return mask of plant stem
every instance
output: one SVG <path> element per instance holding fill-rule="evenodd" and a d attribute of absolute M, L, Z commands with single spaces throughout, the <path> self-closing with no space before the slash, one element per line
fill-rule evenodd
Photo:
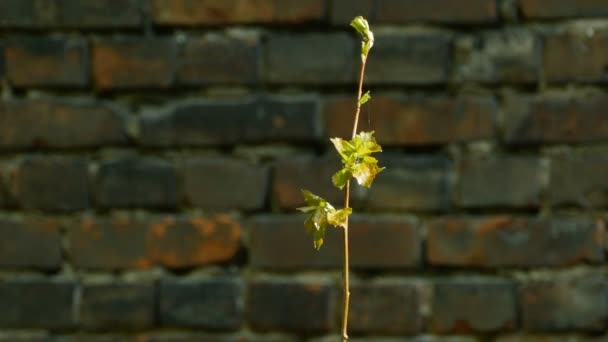
<path fill-rule="evenodd" d="M 350 295 L 349 268 L 349 250 L 348 229 L 349 223 L 347 215 L 344 227 L 343 246 L 344 259 L 343 280 L 344 285 L 343 290 L 343 310 L 342 333 L 342 342 L 346 342 L 348 338 L 347 330 Z M 363 84 L 365 69 L 367 58 L 367 52 L 362 60 L 358 89 L 357 104 L 353 128 L 352 138 L 356 137 L 360 113 Z M 345 191 L 344 207 L 349 208 L 350 190 L 350 180 L 346 182 Z"/>

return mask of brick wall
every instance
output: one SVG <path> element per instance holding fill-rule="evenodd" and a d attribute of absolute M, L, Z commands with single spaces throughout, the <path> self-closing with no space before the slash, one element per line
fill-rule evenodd
<path fill-rule="evenodd" d="M 353 282 L 350 330 L 354 341 L 473 341 L 605 341 L 608 322 L 608 271 L 606 267 L 608 199 L 608 1 L 595 0 L 0 0 L 0 341 L 54 342 L 75 341 L 223 341 L 337 341 L 340 314 L 340 233 L 330 230 L 323 250 L 315 252 L 294 208 L 302 204 L 299 189 L 306 187 L 340 203 L 340 196 L 328 179 L 338 164 L 327 138 L 348 135 L 353 113 L 358 41 L 347 24 L 357 13 L 369 18 L 377 38 L 369 61 L 368 84 L 374 98 L 363 110 L 361 127 L 374 130 L 385 151 L 379 158 L 388 168 L 369 191 L 354 190 L 355 215 L 351 235 Z"/>

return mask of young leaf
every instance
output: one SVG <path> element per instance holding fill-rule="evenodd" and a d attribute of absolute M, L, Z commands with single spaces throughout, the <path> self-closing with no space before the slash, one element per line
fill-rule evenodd
<path fill-rule="evenodd" d="M 347 159 L 350 154 L 354 151 L 354 147 L 347 141 L 341 138 L 333 138 L 329 140 L 333 143 L 333 144 L 336 149 L 343 159 Z"/>
<path fill-rule="evenodd" d="M 313 245 L 315 249 L 319 250 L 323 244 L 324 242 L 324 238 L 326 230 L 325 226 L 321 229 L 317 230 L 313 232 Z"/>
<path fill-rule="evenodd" d="M 334 186 L 341 190 L 345 187 L 348 180 L 352 177 L 352 173 L 346 168 L 343 168 L 332 176 L 332 182 Z"/>
<path fill-rule="evenodd" d="M 338 227 L 340 226 L 345 227 L 346 225 L 346 221 L 349 215 L 352 214 L 352 208 L 343 208 L 345 209 L 337 210 L 328 214 L 328 222 L 332 225 Z"/>
<path fill-rule="evenodd" d="M 315 195 L 309 191 L 304 189 L 301 190 L 301 191 L 307 204 L 312 207 L 316 207 L 320 206 L 323 202 L 327 202 L 324 199 L 316 195 Z M 297 208 L 300 209 L 304 209 L 302 208 Z"/>
<path fill-rule="evenodd" d="M 359 106 L 363 105 L 371 99 L 371 96 L 369 91 L 367 91 L 361 98 L 359 101 Z"/>
<path fill-rule="evenodd" d="M 371 185 L 374 179 L 377 174 L 384 170 L 384 168 L 379 168 L 376 163 L 370 163 L 362 162 L 355 165 L 352 172 L 353 176 L 357 179 L 358 184 L 369 188 Z"/>

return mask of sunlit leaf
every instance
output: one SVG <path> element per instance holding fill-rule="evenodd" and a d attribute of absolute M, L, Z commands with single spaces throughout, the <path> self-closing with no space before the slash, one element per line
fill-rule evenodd
<path fill-rule="evenodd" d="M 361 98 L 359 101 L 359 104 L 360 106 L 364 104 L 370 100 L 371 98 L 370 92 L 368 90 Z"/>
<path fill-rule="evenodd" d="M 324 199 L 316 195 L 315 195 L 309 191 L 304 189 L 301 190 L 301 191 L 307 204 L 312 207 L 316 207 L 320 206 L 323 202 L 327 202 Z"/>
<path fill-rule="evenodd" d="M 332 182 L 334 186 L 341 190 L 342 189 L 344 188 L 352 176 L 352 174 L 347 168 L 343 168 L 332 176 Z"/>
<path fill-rule="evenodd" d="M 313 245 L 315 249 L 319 250 L 323 244 L 326 231 L 326 228 L 324 227 L 321 229 L 317 230 L 313 232 Z"/>
<path fill-rule="evenodd" d="M 332 225 L 337 227 L 339 226 L 346 227 L 346 222 L 348 217 L 352 212 L 352 208 L 343 208 L 345 209 L 337 210 L 328 214 L 328 222 Z"/>
<path fill-rule="evenodd" d="M 347 159 L 350 154 L 354 151 L 354 147 L 347 141 L 341 138 L 333 138 L 329 140 L 333 143 L 333 144 L 336 149 L 343 159 Z"/>
<path fill-rule="evenodd" d="M 357 179 L 358 184 L 369 188 L 377 174 L 381 172 L 384 168 L 377 167 L 377 163 L 365 163 L 361 162 L 354 166 L 352 170 L 353 177 Z"/>

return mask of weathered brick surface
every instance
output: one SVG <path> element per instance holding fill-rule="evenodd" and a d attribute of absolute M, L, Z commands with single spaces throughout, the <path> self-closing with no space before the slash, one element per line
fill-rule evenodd
<path fill-rule="evenodd" d="M 46 270 L 54 270 L 59 268 L 62 262 L 60 228 L 59 221 L 48 218 L 38 218 L 16 219 L 8 217 L 0 217 L 0 236 L 4 236 L 0 241 L 0 268 L 7 268 L 11 269 L 24 268 L 32 268 Z"/>
<path fill-rule="evenodd" d="M 412 30 L 401 31 L 389 30 L 375 30 L 375 43 L 369 58 L 366 74 L 366 81 L 375 85 L 397 84 L 424 85 L 439 84 L 445 82 L 448 76 L 449 61 L 451 50 L 451 37 L 445 32 Z"/>
<path fill-rule="evenodd" d="M 97 205 L 106 208 L 131 208 L 136 207 L 165 208 L 175 208 L 177 204 L 177 172 L 175 166 L 163 160 L 147 158 L 127 158 L 102 161 L 97 172 L 95 183 L 95 196 Z"/>
<path fill-rule="evenodd" d="M 375 0 L 375 21 L 379 23 L 396 24 L 402 24 L 414 22 L 442 22 L 459 24 L 484 23 L 496 22 L 498 19 L 498 10 L 497 2 L 492 0 L 466 0 L 457 2 L 449 0 L 432 0 L 423 2 L 415 0 Z"/>
<path fill-rule="evenodd" d="M 149 283 L 85 283 L 82 289 L 82 297 L 80 305 L 80 320 L 83 326 L 90 329 L 113 329 L 117 328 L 134 329 L 141 329 L 152 326 L 155 322 L 155 288 L 153 284 Z"/>
<path fill-rule="evenodd" d="M 606 176 L 608 169 L 608 160 L 605 153 L 600 152 L 598 153 L 584 153 L 573 155 L 557 156 L 551 159 L 551 168 L 550 175 L 549 194 L 551 201 L 554 205 L 576 205 L 583 208 L 596 207 L 604 207 L 608 205 L 608 180 Z"/>
<path fill-rule="evenodd" d="M 608 7 L 603 0 L 581 0 L 577 1 L 559 0 L 523 0 L 521 3 L 521 8 L 524 16 L 528 18 L 541 19 L 547 19 L 573 17 L 599 17 L 608 15 Z"/>
<path fill-rule="evenodd" d="M 531 96 L 513 96 L 508 98 L 504 116 L 504 138 L 508 144 L 515 145 L 563 143 L 581 143 L 608 140 L 608 118 L 603 111 L 608 104 L 608 97 L 601 95 L 579 96 L 570 96 L 558 93 L 549 95 Z"/>
<path fill-rule="evenodd" d="M 236 209 L 249 210 L 256 210 L 263 209 L 266 201 L 266 190 L 268 186 L 270 176 L 268 167 L 257 165 L 241 160 L 217 157 L 215 158 L 196 159 L 190 158 L 184 161 L 181 170 L 183 182 L 184 195 L 191 206 L 208 210 L 232 210 Z"/>
<path fill-rule="evenodd" d="M 0 312 L 0 327 L 10 329 L 27 328 L 50 329 L 64 329 L 75 326 L 74 307 L 74 299 L 75 283 L 67 280 L 53 281 L 54 280 L 24 278 L 24 279 L 3 280 L 0 284 L 0 301 L 4 307 Z"/>
<path fill-rule="evenodd" d="M 8 100 L 0 102 L 0 144 L 0 150 L 6 149 L 51 148 L 59 149 L 74 148 L 96 147 L 102 145 L 120 145 L 127 142 L 127 137 L 125 129 L 124 116 L 120 109 L 103 102 L 90 101 L 50 100 Z"/>
<path fill-rule="evenodd" d="M 136 0 L 93 0 L 89 1 L 69 0 L 36 1 L 8 0 L 3 0 L 0 4 L 0 27 L 19 28 L 115 28 L 131 28 L 139 26 L 142 20 L 139 6 L 140 2 Z"/>
<path fill-rule="evenodd" d="M 163 325 L 170 326 L 204 328 L 212 330 L 237 330 L 243 322 L 244 315 L 243 298 L 244 285 L 239 279 L 221 278 L 212 278 L 208 279 L 186 279 L 182 280 L 168 279 L 161 282 L 160 289 L 160 318 Z"/>
<path fill-rule="evenodd" d="M 386 281 L 354 283 L 351 289 L 351 298 L 349 320 L 349 331 L 355 334 L 388 334 L 392 335 L 407 334 L 416 334 L 422 331 L 423 325 L 422 308 L 424 304 L 423 284 L 418 281 L 406 281 L 386 280 Z"/>
<path fill-rule="evenodd" d="M 181 102 L 160 112 L 148 112 L 143 115 L 141 121 L 141 144 L 152 146 L 202 146 L 225 145 L 240 143 L 257 143 L 283 141 L 298 142 L 308 142 L 318 139 L 320 134 L 318 124 L 320 112 L 317 97 L 309 96 L 275 96 L 257 99 L 247 97 L 228 100 L 206 100 Z"/>
<path fill-rule="evenodd" d="M 241 342 L 256 341 L 258 340 L 234 334 L 214 333 L 177 332 L 163 332 L 161 333 L 157 333 L 138 336 L 139 340 L 136 342 Z M 283 340 L 279 338 L 265 337 L 264 336 L 263 341 L 274 342 L 293 342 L 288 339 Z"/>
<path fill-rule="evenodd" d="M 442 211 L 450 208 L 451 186 L 448 174 L 450 165 L 449 160 L 441 157 L 404 157 L 386 153 L 379 156 L 379 164 L 387 168 L 374 181 L 373 185 L 363 201 L 363 207 L 373 210 L 397 210 Z"/>
<path fill-rule="evenodd" d="M 17 87 L 46 86 L 71 87 L 85 86 L 88 82 L 87 44 L 82 40 L 65 40 L 45 38 L 25 38 L 6 42 L 5 48 L 7 76 L 12 85 Z"/>
<path fill-rule="evenodd" d="M 356 47 L 354 39 L 346 34 L 340 33 L 322 34 L 313 33 L 300 35 L 284 34 L 277 34 L 269 37 L 265 47 L 263 69 L 266 82 L 274 84 L 341 84 L 354 82 L 356 70 Z"/>
<path fill-rule="evenodd" d="M 371 16 L 373 9 L 374 0 L 332 0 L 330 3 L 330 20 L 332 24 L 343 27 L 350 24 L 350 23 L 355 17 L 360 15 L 371 20 L 373 20 Z"/>
<path fill-rule="evenodd" d="M 453 142 L 464 142 L 491 138 L 494 133 L 494 125 L 497 108 L 494 98 L 482 96 L 443 97 L 435 98 L 417 96 L 405 97 L 379 95 L 370 102 L 370 120 L 376 133 L 377 140 L 382 146 L 399 145 L 418 146 L 443 144 Z M 351 122 L 355 106 L 355 101 L 346 97 L 330 97 L 324 104 L 324 115 L 326 119 L 326 128 L 328 137 L 348 137 L 352 132 L 344 122 Z"/>
<path fill-rule="evenodd" d="M 543 68 L 545 79 L 550 82 L 606 82 L 607 80 L 605 69 L 606 60 L 608 56 L 608 30 L 604 29 L 581 29 L 551 34 L 545 37 L 543 52 Z"/>
<path fill-rule="evenodd" d="M 255 84 L 259 78 L 260 39 L 255 35 L 236 37 L 210 34 L 198 39 L 190 39 L 186 41 L 180 56 L 180 65 L 177 71 L 177 79 L 179 83 L 189 85 L 234 84 Z"/>
<path fill-rule="evenodd" d="M 98 269 L 105 270 L 135 268 L 144 269 L 156 265 L 161 265 L 171 268 L 185 268 L 229 261 L 235 257 L 239 249 L 242 232 L 239 222 L 227 215 L 217 215 L 212 217 L 194 216 L 188 217 L 162 216 L 154 217 L 146 220 L 125 218 L 97 218 L 87 217 L 77 222 L 69 229 L 68 236 L 70 247 L 70 257 L 76 266 L 88 269 Z"/>
<path fill-rule="evenodd" d="M 325 14 L 324 0 L 299 1 L 295 0 L 230 0 L 219 2 L 211 0 L 151 0 L 153 20 L 157 23 L 163 25 L 212 25 L 279 22 L 296 23 L 322 19 Z"/>
<path fill-rule="evenodd" d="M 516 289 L 513 283 L 504 280 L 487 278 L 463 278 L 461 279 L 442 279 L 435 282 L 434 286 L 431 322 L 431 326 L 434 331 L 442 333 L 459 333 L 464 334 L 472 332 L 486 332 L 512 330 L 517 327 L 517 316 Z"/>
<path fill-rule="evenodd" d="M 248 319 L 253 329 L 257 331 L 280 330 L 284 331 L 310 333 L 315 332 L 328 332 L 333 326 L 335 311 L 335 292 L 333 286 L 324 281 L 271 279 L 255 279 L 249 283 L 247 304 L 248 308 Z"/>
<path fill-rule="evenodd" d="M 85 209 L 89 207 L 88 163 L 86 159 L 78 157 L 63 157 L 27 156 L 20 160 L 11 174 L 9 186 L 18 204 L 25 209 L 33 209 L 49 211 L 72 211 Z"/>
<path fill-rule="evenodd" d="M 342 263 L 341 245 L 342 235 L 341 230 L 332 228 L 328 230 L 324 244 L 320 251 L 313 249 L 312 238 L 303 228 L 304 217 L 299 215 L 283 215 L 281 216 L 257 216 L 251 220 L 248 232 L 249 240 L 249 248 L 252 265 L 263 269 L 286 271 L 313 268 L 339 268 Z M 358 269 L 400 269 L 417 267 L 421 260 L 420 234 L 417 222 L 409 217 L 392 215 L 382 216 L 355 216 L 350 220 L 349 237 L 350 242 L 351 266 Z"/>
<path fill-rule="evenodd" d="M 492 267 L 510 266 L 517 267 L 548 266 L 565 266 L 584 262 L 599 263 L 605 259 L 602 249 L 606 232 L 604 227 L 589 219 L 570 217 L 538 218 L 502 216 L 478 218 L 464 217 L 442 218 L 433 220 L 428 227 L 428 243 L 427 256 L 430 263 L 438 265 L 455 266 Z"/>
<path fill-rule="evenodd" d="M 499 156 L 484 159 L 476 158 L 469 158 L 461 163 L 459 179 L 459 205 L 466 207 L 537 207 L 540 203 L 540 199 L 542 188 L 542 167 L 540 158 L 528 156 Z"/>
<path fill-rule="evenodd" d="M 510 28 L 497 31 L 491 31 L 475 36 L 467 36 L 457 39 L 454 45 L 455 64 L 453 77 L 455 81 L 469 82 L 526 84 L 536 82 L 540 79 L 542 67 L 541 62 L 542 56 L 541 39 L 531 31 L 520 28 Z"/>
<path fill-rule="evenodd" d="M 605 274 L 593 272 L 572 272 L 554 275 L 543 279 L 531 279 L 523 283 L 520 288 L 522 311 L 522 322 L 525 329 L 532 332 L 559 332 L 567 330 L 584 331 L 605 331 L 605 323 L 608 318 L 608 279 Z"/>
<path fill-rule="evenodd" d="M 92 60 L 93 73 L 96 87 L 103 89 L 140 88 L 167 88 L 173 84 L 175 76 L 175 65 L 177 50 L 176 42 L 167 38 L 123 38 L 110 40 L 99 40 L 93 43 Z"/>

